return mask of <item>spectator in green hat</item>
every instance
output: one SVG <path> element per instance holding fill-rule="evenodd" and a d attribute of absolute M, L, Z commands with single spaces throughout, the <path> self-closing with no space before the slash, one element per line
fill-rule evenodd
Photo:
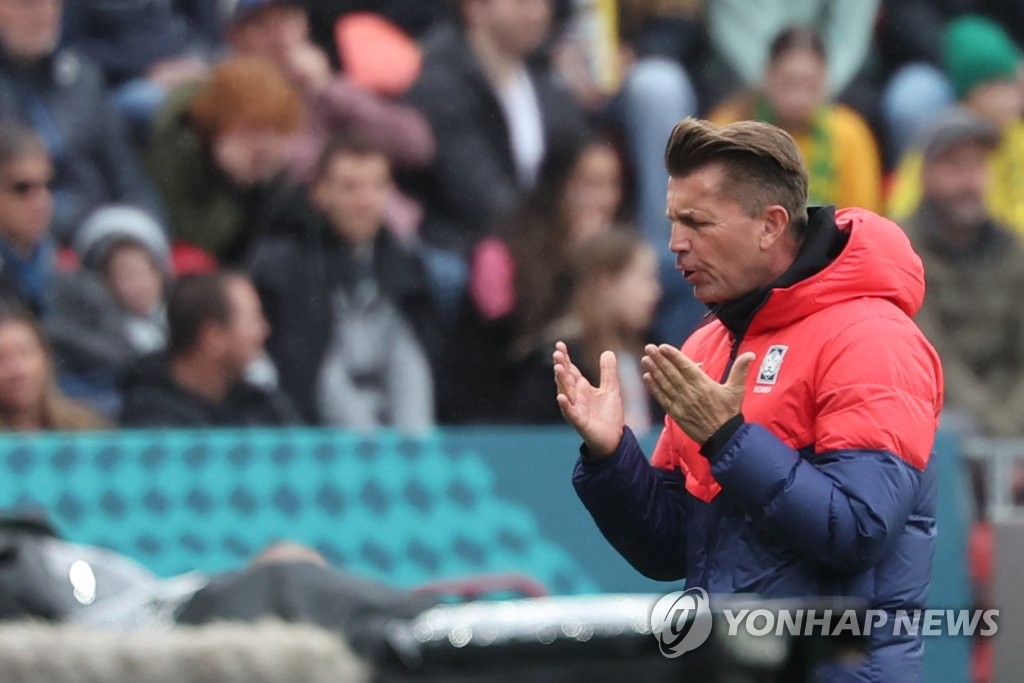
<path fill-rule="evenodd" d="M 1022 53 L 1000 26 L 991 20 L 976 15 L 965 15 L 950 22 L 943 37 L 943 64 L 960 105 L 996 127 L 999 132 L 999 142 L 989 156 L 989 175 L 991 179 L 987 189 L 986 205 L 993 218 L 1020 235 L 1024 235 L 1024 192 L 1019 191 L 1024 181 L 1024 77 Z M 922 160 L 919 145 L 910 149 L 897 168 L 888 202 L 888 214 L 898 222 L 904 220 L 916 210 L 922 198 L 921 175 Z"/>

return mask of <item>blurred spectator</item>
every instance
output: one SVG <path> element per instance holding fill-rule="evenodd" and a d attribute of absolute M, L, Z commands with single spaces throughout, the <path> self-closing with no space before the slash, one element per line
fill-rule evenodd
<path fill-rule="evenodd" d="M 879 54 L 886 73 L 891 74 L 884 85 L 881 102 L 887 167 L 894 166 L 928 123 L 955 102 L 952 86 L 942 69 L 942 42 L 946 22 L 970 7 L 977 4 L 977 0 L 883 0 L 877 35 Z"/>
<path fill-rule="evenodd" d="M 55 247 L 49 231 L 53 215 L 53 198 L 51 192 L 53 169 L 45 143 L 31 128 L 12 121 L 0 121 L 0 297 L 14 301 L 29 308 L 37 315 L 44 314 L 49 306 L 55 269 Z"/>
<path fill-rule="evenodd" d="M 955 102 L 956 96 L 948 75 L 943 70 L 943 41 L 947 23 L 966 13 L 976 13 L 992 19 L 1006 31 L 1018 46 L 1024 45 L 1024 4 L 1013 0 L 884 0 L 878 38 L 881 55 L 885 58 L 887 71 L 893 72 L 884 92 L 883 107 L 890 158 L 897 161 L 926 124 Z"/>
<path fill-rule="evenodd" d="M 821 36 L 826 48 L 828 71 L 825 95 L 829 100 L 841 94 L 854 79 L 863 66 L 871 44 L 879 0 L 838 1 L 830 0 L 762 0 L 753 8 L 747 0 L 708 0 L 707 13 L 710 36 L 715 49 L 747 88 L 756 88 L 765 72 L 771 43 L 787 27 L 803 25 L 814 27 Z"/>
<path fill-rule="evenodd" d="M 663 161 L 665 141 L 678 120 L 698 114 L 698 101 L 691 75 L 697 73 L 706 53 L 703 24 L 703 0 L 642 0 L 626 3 L 572 3 L 575 12 L 554 51 L 554 62 L 578 101 L 613 121 L 622 129 L 636 179 L 635 222 L 659 254 L 664 299 L 656 321 L 656 337 L 676 343 L 687 337 L 706 311 L 693 297 L 691 289 L 679 276 L 673 255 L 663 248 L 665 237 L 665 189 L 668 178 Z"/>
<path fill-rule="evenodd" d="M 609 231 L 592 236 L 574 253 L 575 286 L 567 313 L 544 330 L 543 342 L 536 347 L 532 365 L 524 372 L 516 403 L 515 417 L 522 422 L 558 422 L 563 419 L 554 396 L 554 382 L 551 370 L 551 355 L 556 341 L 564 341 L 584 374 L 593 383 L 599 378 L 599 355 L 608 349 L 616 354 L 625 410 L 626 424 L 638 434 L 647 434 L 656 424 L 649 393 L 643 383 L 640 359 L 661 291 L 659 284 L 657 258 L 654 248 L 635 234 L 625 231 Z"/>
<path fill-rule="evenodd" d="M 584 128 L 583 115 L 569 95 L 556 84 L 551 72 L 529 60 L 548 35 L 551 21 L 550 0 L 459 0 L 460 20 L 457 29 L 445 24 L 424 39 L 424 70 L 407 97 L 428 116 L 437 142 L 437 153 L 428 173 L 421 177 L 416 190 L 426 210 L 422 233 L 429 243 L 467 258 L 473 243 L 514 211 L 522 195 L 534 184 L 539 167 L 552 143 Z"/>
<path fill-rule="evenodd" d="M 984 204 L 991 177 L 986 155 L 998 144 L 998 128 L 966 110 L 955 110 L 943 116 L 927 130 L 921 142 L 923 198 L 919 208 L 902 223 L 925 265 L 928 295 L 916 321 L 940 353 L 945 374 L 946 402 L 943 418 L 945 426 L 992 436 L 1024 436 L 1024 351 L 1019 344 L 1024 325 L 1024 252 L 1017 237 L 994 219 Z"/>
<path fill-rule="evenodd" d="M 221 272 L 180 278 L 171 291 L 167 307 L 169 338 L 167 354 L 142 358 L 130 371 L 124 386 L 124 403 L 121 419 L 122 425 L 134 427 L 168 426 L 186 428 L 240 426 L 280 426 L 296 423 L 296 417 L 289 401 L 281 394 L 255 386 L 244 379 L 247 369 L 262 356 L 268 331 L 257 293 L 248 279 L 236 273 Z"/>
<path fill-rule="evenodd" d="M 271 196 L 285 188 L 284 174 L 288 161 L 288 145 L 292 135 L 301 129 L 303 113 L 300 95 L 271 62 L 255 57 L 231 57 L 218 64 L 207 81 L 183 86 L 171 94 L 155 120 L 147 155 L 148 165 L 166 201 L 174 237 L 207 250 L 224 262 L 236 261 L 267 219 L 264 214 Z"/>
<path fill-rule="evenodd" d="M 979 16 L 965 15 L 949 23 L 944 38 L 944 58 L 946 71 L 962 106 L 996 126 L 1000 132 L 1000 142 L 990 156 L 990 174 L 987 184 L 986 204 L 991 217 L 1020 235 L 1024 235 L 1024 147 L 1024 85 L 1021 80 L 1022 56 L 1020 50 L 997 24 Z M 888 202 L 888 214 L 897 221 L 903 220 L 915 210 L 921 198 L 922 158 L 919 150 L 911 148 L 904 156 L 896 172 Z"/>
<path fill-rule="evenodd" d="M 389 102 L 354 85 L 342 74 L 333 73 L 328 54 L 310 39 L 307 12 L 299 0 L 239 0 L 228 28 L 228 40 L 235 55 L 263 57 L 276 65 L 302 96 L 307 112 L 307 127 L 293 144 L 298 145 L 293 160 L 298 177 L 307 179 L 328 137 L 341 132 L 354 133 L 383 149 L 396 167 L 418 167 L 428 164 L 434 152 L 433 136 L 426 119 L 414 109 Z"/>
<path fill-rule="evenodd" d="M 19 308 L 5 305 L 0 310 L 0 431 L 30 431 L 51 430 L 66 431 L 107 429 L 110 425 L 101 416 L 65 397 L 56 387 L 52 365 L 44 334 L 32 314 Z"/>
<path fill-rule="evenodd" d="M 55 237 L 66 243 L 72 239 L 74 231 L 91 210 L 104 203 L 121 202 L 137 205 L 159 216 L 161 212 L 157 196 L 139 166 L 121 118 L 107 95 L 101 73 L 93 64 L 72 51 L 59 48 L 63 4 L 60 0 L 0 0 L 0 119 L 18 119 L 36 129 L 45 140 L 56 170 L 54 189 L 55 216 L 52 228 Z"/>
<path fill-rule="evenodd" d="M 76 49 L 97 64 L 104 73 L 115 104 L 135 130 L 139 139 L 143 140 L 150 119 L 170 90 L 205 73 L 211 58 L 219 48 L 220 23 L 214 2 L 164 0 L 65 0 L 64 43 Z"/>
<path fill-rule="evenodd" d="M 453 422 L 499 421 L 509 418 L 510 387 L 516 383 L 525 349 L 533 350 L 543 329 L 564 312 L 572 292 L 572 256 L 575 249 L 590 236 L 624 222 L 624 188 L 623 165 L 616 149 L 606 140 L 590 136 L 563 140 L 547 155 L 536 184 L 518 211 L 498 231 L 497 235 L 480 240 L 472 255 L 467 295 L 445 358 L 446 366 L 441 378 L 445 421 Z"/>
<path fill-rule="evenodd" d="M 51 310 L 46 320 L 46 326 L 54 351 L 60 382 L 66 391 L 108 414 L 116 415 L 120 408 L 119 384 L 128 367 L 138 358 L 165 349 L 167 338 L 165 300 L 167 286 L 171 278 L 170 249 L 161 226 L 144 212 L 126 206 L 109 206 L 94 212 L 79 231 L 74 243 L 81 267 L 57 281 Z"/>
<path fill-rule="evenodd" d="M 393 187 L 388 158 L 380 147 L 353 139 L 338 138 L 324 150 L 310 193 L 312 208 L 306 233 L 291 239 L 279 238 L 259 242 L 251 260 L 253 276 L 266 306 L 273 331 L 267 346 L 280 371 L 283 385 L 308 421 L 362 430 L 386 426 L 408 431 L 423 431 L 434 423 L 434 391 L 430 358 L 437 330 L 425 270 L 420 258 L 385 227 L 385 209 Z"/>
<path fill-rule="evenodd" d="M 795 138 L 809 173 L 809 202 L 813 205 L 831 204 L 840 207 L 860 207 L 873 211 L 881 211 L 882 172 L 878 149 L 868 124 L 855 112 L 842 104 L 830 104 L 826 86 L 828 67 L 825 47 L 821 38 L 812 27 L 791 27 L 779 34 L 771 44 L 767 68 L 760 91 L 738 97 L 718 108 L 707 117 L 719 126 L 745 119 L 757 119 L 780 126 Z"/>

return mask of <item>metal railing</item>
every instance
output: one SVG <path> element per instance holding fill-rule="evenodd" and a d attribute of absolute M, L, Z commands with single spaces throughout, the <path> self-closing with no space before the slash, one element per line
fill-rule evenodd
<path fill-rule="evenodd" d="M 1016 468 L 1024 468 L 1024 438 L 1014 438 L 968 437 L 962 440 L 961 445 L 963 457 L 968 461 L 979 465 L 984 476 L 985 496 L 985 517 L 993 522 L 1009 519 L 1024 519 L 1024 501 L 1017 502 L 1014 488 Z"/>

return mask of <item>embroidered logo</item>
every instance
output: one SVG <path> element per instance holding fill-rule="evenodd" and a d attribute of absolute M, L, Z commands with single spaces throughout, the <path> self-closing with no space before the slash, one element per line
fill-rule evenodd
<path fill-rule="evenodd" d="M 779 375 L 785 354 L 788 350 L 788 346 L 782 345 L 772 345 L 768 349 L 760 367 L 756 382 L 757 384 L 766 385 L 772 385 L 776 383 Z"/>

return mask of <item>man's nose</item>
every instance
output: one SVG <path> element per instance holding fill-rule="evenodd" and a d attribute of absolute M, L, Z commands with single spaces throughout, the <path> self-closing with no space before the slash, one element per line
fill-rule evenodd
<path fill-rule="evenodd" d="M 686 233 L 685 229 L 680 226 L 673 225 L 670 232 L 669 247 L 670 251 L 677 254 L 689 252 L 691 248 L 691 243 L 689 237 Z"/>

